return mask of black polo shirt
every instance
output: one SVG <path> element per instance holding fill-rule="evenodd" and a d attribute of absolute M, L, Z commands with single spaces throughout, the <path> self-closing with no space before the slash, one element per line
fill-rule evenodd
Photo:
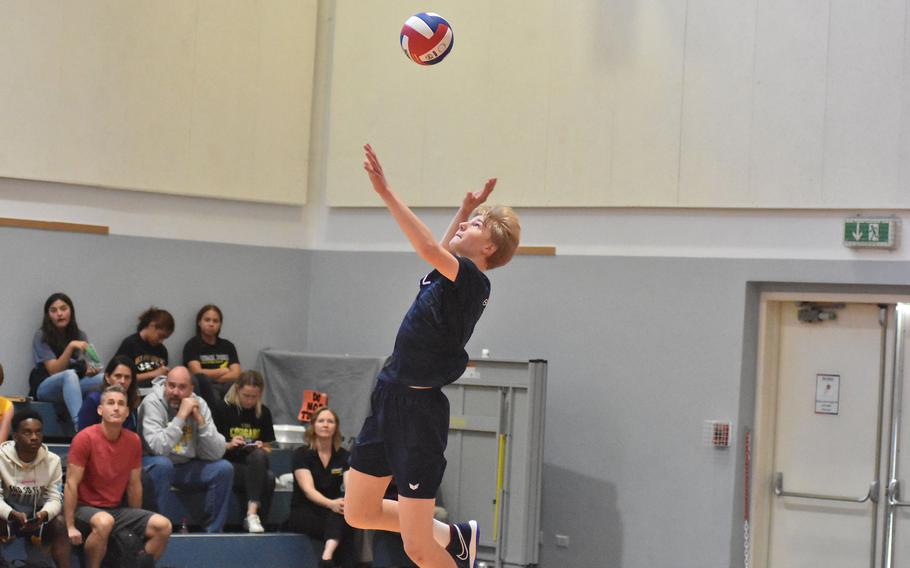
<path fill-rule="evenodd" d="M 343 448 L 333 451 L 328 466 L 324 467 L 316 450 L 304 446 L 295 450 L 292 460 L 292 470 L 306 469 L 311 472 L 314 482 L 315 489 L 328 499 L 335 499 L 342 496 L 343 473 L 349 469 L 350 453 Z M 305 496 L 295 479 L 291 507 L 319 507 Z"/>

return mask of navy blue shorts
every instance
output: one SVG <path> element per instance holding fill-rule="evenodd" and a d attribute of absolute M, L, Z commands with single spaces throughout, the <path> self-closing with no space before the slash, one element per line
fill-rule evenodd
<path fill-rule="evenodd" d="M 377 477 L 393 476 L 400 495 L 409 498 L 435 498 L 446 466 L 445 452 L 449 426 L 449 401 L 439 388 L 417 389 L 402 385 L 379 380 L 371 396 L 371 412 L 354 444 L 350 466 L 360 472 Z"/>

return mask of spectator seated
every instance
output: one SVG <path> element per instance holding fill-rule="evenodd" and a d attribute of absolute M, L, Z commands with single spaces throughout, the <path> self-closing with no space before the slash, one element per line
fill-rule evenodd
<path fill-rule="evenodd" d="M 211 564 L 225 567 L 259 565 L 317 567 L 323 543 L 303 535 L 273 532 L 284 525 L 289 513 L 291 490 L 279 488 L 276 492 L 268 519 L 264 519 L 269 531 L 263 535 L 231 535 L 177 534 L 184 518 L 192 530 L 197 530 L 205 518 L 203 508 L 204 492 L 182 492 L 178 489 L 172 490 L 180 507 L 174 511 L 166 511 L 165 515 L 172 521 L 174 529 L 165 554 L 158 565 L 172 566 L 199 565 L 194 561 L 202 558 L 211 559 Z M 398 534 L 375 530 L 372 544 L 373 568 L 387 568 L 412 566 Z M 271 464 L 276 476 L 292 472 L 293 447 L 276 447 L 271 454 Z M 233 531 L 241 531 L 245 505 L 243 497 L 234 492 L 231 497 L 227 526 Z M 8 560 L 36 557 L 37 550 L 23 541 L 9 544 L 4 551 Z M 61 457 L 65 469 L 69 444 L 49 444 L 48 449 Z M 344 566 L 354 566 L 353 554 L 343 547 L 339 559 Z M 75 560 L 71 566 L 81 566 Z M 255 558 L 256 562 L 250 564 L 250 558 Z M 262 539 L 250 542 L 249 538 Z"/>

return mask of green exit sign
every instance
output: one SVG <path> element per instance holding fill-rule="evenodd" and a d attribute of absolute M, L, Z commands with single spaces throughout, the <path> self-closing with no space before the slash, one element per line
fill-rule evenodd
<path fill-rule="evenodd" d="M 896 248 L 896 240 L 898 229 L 898 220 L 893 217 L 878 218 L 864 217 L 851 217 L 844 220 L 843 242 L 846 247 L 863 248 L 867 247 L 892 249 Z"/>

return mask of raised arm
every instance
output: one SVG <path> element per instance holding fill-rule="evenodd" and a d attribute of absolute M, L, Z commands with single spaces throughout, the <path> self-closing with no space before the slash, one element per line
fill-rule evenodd
<path fill-rule="evenodd" d="M 400 199 L 389 186 L 378 158 L 370 145 L 366 145 L 364 167 L 376 192 L 383 200 L 392 215 L 418 255 L 430 264 L 444 276 L 453 282 L 457 276 L 459 263 L 452 253 L 438 243 L 430 230 Z"/>
<path fill-rule="evenodd" d="M 457 231 L 460 224 L 467 221 L 471 213 L 479 206 L 485 202 L 497 183 L 497 178 L 491 178 L 486 183 L 482 191 L 474 192 L 468 192 L 465 197 L 459 209 L 456 213 L 447 230 L 439 244 L 451 252 L 449 244 Z"/>

